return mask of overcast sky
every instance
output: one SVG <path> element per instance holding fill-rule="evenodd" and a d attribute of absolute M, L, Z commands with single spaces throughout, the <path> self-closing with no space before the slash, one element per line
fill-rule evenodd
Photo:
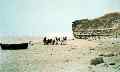
<path fill-rule="evenodd" d="M 72 30 L 72 21 L 85 18 L 91 18 L 98 17 L 104 15 L 104 13 L 106 13 L 114 11 L 120 11 L 120 0 L 0 0 L 0 35 L 38 35 L 42 32 L 71 32 Z"/>

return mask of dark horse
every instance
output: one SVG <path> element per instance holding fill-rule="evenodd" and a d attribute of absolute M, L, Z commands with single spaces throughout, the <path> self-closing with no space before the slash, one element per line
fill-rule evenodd
<path fill-rule="evenodd" d="M 0 44 L 1 48 L 1 49 L 6 50 L 12 50 L 23 49 L 27 49 L 28 47 L 28 43 L 22 43 L 18 44 Z"/>

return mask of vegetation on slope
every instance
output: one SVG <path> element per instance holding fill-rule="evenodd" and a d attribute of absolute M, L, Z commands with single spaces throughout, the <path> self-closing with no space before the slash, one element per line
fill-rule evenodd
<path fill-rule="evenodd" d="M 72 26 L 72 30 L 75 31 L 80 31 L 82 28 L 82 30 L 91 29 L 99 29 L 110 28 L 117 27 L 115 28 L 120 28 L 119 25 L 120 27 L 120 13 L 116 12 L 114 13 L 110 13 L 105 15 L 101 17 L 90 20 L 88 19 L 76 20 L 73 22 L 71 23 L 73 23 Z"/>

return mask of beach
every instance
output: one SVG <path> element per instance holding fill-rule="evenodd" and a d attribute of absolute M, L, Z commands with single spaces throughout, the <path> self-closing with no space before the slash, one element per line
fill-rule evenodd
<path fill-rule="evenodd" d="M 0 72 L 119 72 L 120 56 L 120 41 L 115 39 L 107 38 L 108 39 L 94 40 L 90 40 L 76 39 L 72 40 L 72 39 L 66 41 L 65 44 L 66 45 L 43 45 L 42 41 L 41 40 L 43 39 L 34 38 L 34 45 L 29 47 L 28 49 L 22 50 L 0 50 Z M 102 57 L 104 61 L 104 63 L 101 63 L 97 65 L 91 65 L 90 63 L 92 58 L 93 59 L 98 57 Z M 28 39 L 24 39 L 20 41 L 17 42 L 22 42 L 23 40 L 28 41 Z M 115 63 L 115 65 L 110 65 L 110 63 Z M 109 54 L 114 54 L 111 56 L 107 56 Z M 102 56 L 105 55 L 107 55 L 106 56 Z M 37 40 L 39 41 L 36 41 Z"/>

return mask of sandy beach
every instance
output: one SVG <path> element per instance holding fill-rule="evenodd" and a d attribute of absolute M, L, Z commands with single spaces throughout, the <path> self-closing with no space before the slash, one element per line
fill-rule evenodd
<path fill-rule="evenodd" d="M 69 40 L 64 43 L 67 45 L 43 45 L 41 42 L 43 41 L 36 41 L 32 47 L 31 45 L 28 49 L 22 50 L 0 50 L 0 72 L 119 72 L 120 56 L 120 40 L 111 39 L 107 38 L 109 39 L 94 40 L 90 40 L 92 41 L 77 39 L 73 40 Z M 91 65 L 90 63 L 92 58 L 93 59 L 98 57 L 102 57 L 104 61 L 104 63 L 101 63 L 97 65 Z M 111 56 L 107 56 L 109 54 L 114 54 Z M 114 65 L 110 65 L 110 63 L 114 63 Z M 102 56 L 105 55 L 107 55 L 106 56 Z"/>

